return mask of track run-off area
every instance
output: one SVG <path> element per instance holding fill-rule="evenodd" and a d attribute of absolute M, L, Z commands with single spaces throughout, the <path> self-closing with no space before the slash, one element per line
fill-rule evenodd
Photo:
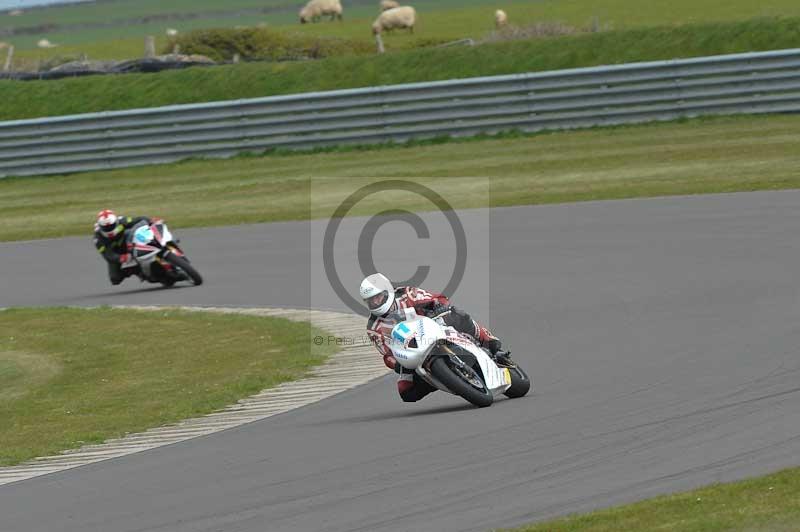
<path fill-rule="evenodd" d="M 780 191 L 459 211 L 469 242 L 466 273 L 452 300 L 492 327 L 534 379 L 535 393 L 517 400 L 498 400 L 491 408 L 475 409 L 461 399 L 438 392 L 413 405 L 398 399 L 391 374 L 313 404 L 231 429 L 102 462 L 0 486 L 0 531 L 111 531 L 484 531 L 774 471 L 800 463 L 800 374 L 797 266 L 800 262 L 800 191 Z M 200 287 L 161 290 L 129 280 L 119 287 L 109 287 L 103 263 L 87 237 L 0 244 L 0 305 L 171 305 L 348 310 L 328 286 L 320 246 L 325 220 L 202 229 L 173 229 L 208 282 Z M 416 255 L 396 243 L 414 233 L 401 221 L 382 225 L 373 248 L 377 268 L 409 277 L 419 263 L 441 264 L 446 271 L 433 269 L 424 287 L 440 290 L 450 276 L 452 249 L 439 238 L 448 230 L 440 214 L 420 214 L 430 228 L 431 242 L 419 241 Z M 362 273 L 345 262 L 355 254 L 361 219 L 345 219 L 335 240 L 341 281 L 354 296 Z"/>

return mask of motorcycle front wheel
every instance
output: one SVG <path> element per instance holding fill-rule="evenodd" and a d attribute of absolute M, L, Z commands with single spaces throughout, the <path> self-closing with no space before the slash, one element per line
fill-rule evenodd
<path fill-rule="evenodd" d="M 437 380 L 443 384 L 450 390 L 474 405 L 480 407 L 489 407 L 493 402 L 493 394 L 486 388 L 485 384 L 478 374 L 471 368 L 466 366 L 460 367 L 451 364 L 448 357 L 442 356 L 434 359 L 431 364 L 431 373 Z"/>
<path fill-rule="evenodd" d="M 511 386 L 503 393 L 510 398 L 517 398 L 525 396 L 529 391 L 531 387 L 531 382 L 529 376 L 517 365 L 511 368 L 508 368 L 511 376 Z"/>
<path fill-rule="evenodd" d="M 204 282 L 198 271 L 193 267 L 185 257 L 179 256 L 173 253 L 165 255 L 164 259 L 187 274 L 196 286 L 200 285 Z"/>

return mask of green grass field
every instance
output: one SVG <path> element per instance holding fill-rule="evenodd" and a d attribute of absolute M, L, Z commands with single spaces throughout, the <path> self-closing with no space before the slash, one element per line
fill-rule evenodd
<path fill-rule="evenodd" d="M 27 60 L 61 54 L 85 53 L 96 59 L 130 58 L 140 56 L 143 50 L 143 37 L 149 34 L 164 36 L 166 28 L 176 28 L 183 32 L 198 28 L 266 25 L 284 31 L 324 36 L 345 36 L 349 38 L 358 38 L 372 42 L 370 27 L 378 12 L 378 1 L 349 6 L 346 0 L 344 22 L 301 25 L 298 21 L 297 12 L 304 2 L 266 1 L 256 5 L 246 0 L 237 0 L 211 10 L 183 6 L 182 11 L 171 5 L 166 6 L 170 13 L 198 13 L 198 17 L 185 20 L 168 20 L 113 27 L 90 27 L 75 31 L 52 31 L 46 34 L 22 35 L 7 39 L 19 48 L 19 57 Z M 425 25 L 421 20 L 418 28 L 419 38 L 402 40 L 404 44 L 434 37 L 438 39 L 459 38 L 466 36 L 480 37 L 493 28 L 493 12 L 498 2 L 491 0 L 425 0 L 414 4 L 420 15 L 425 17 Z M 514 12 L 518 24 L 537 21 L 537 12 L 531 9 L 533 3 L 516 1 L 502 5 Z M 151 2 L 132 8 L 137 2 L 123 2 L 131 5 L 126 12 L 110 16 L 110 21 L 162 12 L 166 8 L 162 6 L 153 7 Z M 251 13 L 223 17 L 214 13 L 221 9 L 235 11 L 240 7 L 247 9 L 258 8 L 271 8 L 275 10 L 265 14 Z M 109 9 L 86 13 L 86 6 L 76 6 L 71 10 L 80 10 L 86 24 L 105 22 L 109 18 L 97 18 Z M 44 36 L 61 47 L 48 50 L 35 50 L 37 41 Z M 76 24 L 82 22 L 73 14 L 63 24 Z M 14 26 L 29 26 L 30 24 L 14 20 Z M 57 18 L 47 17 L 49 23 L 59 23 Z M 589 23 L 590 16 L 579 24 Z M 58 8 L 65 11 L 69 8 Z"/>
<path fill-rule="evenodd" d="M 491 29 L 493 10 L 501 7 L 508 12 L 512 23 L 519 24 L 529 21 L 554 20 L 577 26 L 584 26 L 594 17 L 619 29 L 635 27 L 666 25 L 710 21 L 732 21 L 764 16 L 800 16 L 800 5 L 790 0 L 765 0 L 760 2 L 711 0 L 660 2 L 650 3 L 646 10 L 632 0 L 561 1 L 557 0 L 520 1 L 502 2 L 498 0 L 419 0 L 412 3 L 421 15 L 421 28 L 428 26 L 425 14 L 436 14 L 440 20 L 450 13 L 452 20 L 444 22 L 445 27 L 435 26 L 427 31 L 457 31 L 459 35 L 476 37 L 475 33 Z M 184 30 L 200 27 L 229 27 L 263 22 L 275 26 L 291 24 L 298 27 L 296 13 L 305 1 L 269 0 L 230 0 L 222 4 L 214 0 L 175 0 L 168 2 L 153 0 L 117 0 L 80 5 L 54 7 L 32 10 L 16 17 L 0 15 L 1 24 L 16 27 L 28 27 L 46 24 L 67 25 L 120 22 L 154 16 L 191 14 L 194 18 L 187 20 L 169 20 L 126 25 L 96 30 L 76 29 L 72 31 L 44 33 L 27 37 L 21 35 L 15 43 L 21 48 L 32 47 L 39 38 L 46 37 L 55 42 L 75 44 L 135 36 L 140 37 L 149 32 L 163 33 L 168 26 Z M 368 33 L 368 22 L 375 18 L 378 1 L 352 4 L 344 0 L 346 24 L 316 24 L 303 30 L 322 33 L 346 31 L 349 35 Z M 272 13 L 236 15 L 237 10 L 272 8 Z"/>
<path fill-rule="evenodd" d="M 729 484 L 720 484 L 684 493 L 664 496 L 634 504 L 599 511 L 505 531 L 510 532 L 646 532 L 654 531 L 673 532 L 794 532 L 800 528 L 800 469 L 795 468 L 762 477 Z"/>
<path fill-rule="evenodd" d="M 782 15 L 799 8 L 795 3 L 785 0 L 767 0 L 757 3 L 743 1 L 701 0 L 694 2 L 679 0 L 672 2 L 655 2 L 646 9 L 631 9 L 641 6 L 628 0 L 596 0 L 592 2 L 582 1 L 535 0 L 526 3 L 543 15 L 563 18 L 595 15 L 611 19 L 620 24 L 641 25 L 651 23 L 656 17 L 663 22 L 709 20 L 730 20 L 744 17 Z M 17 17 L 2 16 L 3 23 L 16 27 L 25 27 L 46 24 L 69 24 L 99 22 L 157 15 L 190 13 L 194 15 L 251 9 L 284 7 L 295 12 L 304 4 L 306 0 L 228 0 L 224 3 L 214 0 L 173 0 L 166 2 L 155 0 L 105 0 L 83 4 L 64 5 L 30 10 Z M 457 7 L 487 6 L 491 8 L 508 6 L 510 2 L 502 2 L 498 0 L 417 0 L 409 3 L 421 11 Z M 375 12 L 379 1 L 350 2 L 343 0 L 345 11 L 365 8 Z"/>
<path fill-rule="evenodd" d="M 42 456 L 209 413 L 279 383 L 298 379 L 334 351 L 330 346 L 314 347 L 309 339 L 320 332 L 307 324 L 280 319 L 171 310 L 151 311 L 64 308 L 44 309 L 19 308 L 0 312 L 0 420 L 0 466 L 12 465 L 38 456 Z M 142 330 L 148 331 L 145 343 L 140 341 Z"/>
<path fill-rule="evenodd" d="M 224 100 L 303 92 L 488 75 L 496 75 L 648 60 L 667 59 L 800 46 L 800 18 L 778 20 L 760 19 L 742 22 L 613 31 L 553 38 L 494 43 L 473 47 L 410 50 L 377 56 L 335 57 L 321 60 L 278 63 L 254 63 L 164 72 L 157 74 L 133 74 L 32 82 L 0 81 L 0 119 L 5 120 L 98 111 Z"/>
<path fill-rule="evenodd" d="M 520 205 L 683 194 L 800 188 L 800 151 L 796 150 L 800 136 L 800 116 L 770 116 L 766 117 L 728 117 L 671 123 L 551 133 L 515 138 L 465 141 L 392 148 L 210 160 L 63 176 L 0 179 L 0 240 L 14 240 L 86 234 L 99 207 L 109 207 L 125 213 L 161 215 L 175 227 L 211 226 L 327 217 L 356 184 L 387 178 L 410 178 L 425 184 L 444 194 L 455 208 Z M 385 198 L 360 203 L 352 214 L 372 214 L 385 207 Z M 397 207 L 420 208 L 414 197 L 392 200 Z M 109 182 L 120 192 L 109 203 Z M 486 198 L 482 184 L 489 179 L 492 193 Z"/>
<path fill-rule="evenodd" d="M 324 23 L 301 26 L 297 21 L 296 12 L 303 3 L 281 0 L 232 0 L 220 8 L 219 3 L 208 0 L 197 2 L 182 0 L 171 2 L 117 0 L 93 4 L 35 10 L 18 17 L 0 16 L 1 21 L 19 28 L 49 23 L 56 24 L 98 23 L 168 13 L 198 15 L 190 20 L 149 21 L 137 24 L 49 32 L 33 35 L 21 35 L 6 39 L 17 47 L 18 68 L 32 68 L 38 62 L 58 56 L 75 56 L 84 53 L 91 59 L 127 59 L 141 56 L 143 52 L 143 36 L 150 34 L 164 37 L 165 28 L 176 28 L 182 31 L 200 28 L 265 24 L 283 31 L 371 40 L 370 25 L 377 14 L 377 1 L 350 6 L 345 0 L 345 21 L 341 23 Z M 497 0 L 423 0 L 413 3 L 420 15 L 416 35 L 411 37 L 397 35 L 385 40 L 389 50 L 414 46 L 432 40 L 453 40 L 468 37 L 482 40 L 493 28 L 493 11 L 500 6 L 507 11 L 512 24 L 521 25 L 545 21 L 556 21 L 578 27 L 586 27 L 596 18 L 602 27 L 617 29 L 678 25 L 690 23 L 739 21 L 759 17 L 783 17 L 800 16 L 800 4 L 791 0 L 765 0 L 761 2 L 712 0 L 661 2 L 651 3 L 645 10 L 632 0 L 565 1 L 555 0 L 501 2 Z M 223 10 L 265 8 L 279 9 L 275 12 L 222 17 L 216 12 Z M 38 51 L 35 44 L 41 37 L 63 46 Z"/>

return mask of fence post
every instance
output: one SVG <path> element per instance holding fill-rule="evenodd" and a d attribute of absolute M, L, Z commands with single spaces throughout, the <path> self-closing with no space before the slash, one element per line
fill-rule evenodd
<path fill-rule="evenodd" d="M 156 53 L 155 52 L 155 36 L 145 36 L 145 47 L 144 58 L 150 58 L 155 57 Z"/>
<path fill-rule="evenodd" d="M 14 47 L 13 45 L 9 45 L 7 53 L 7 56 L 5 61 L 3 71 L 8 72 L 9 71 L 12 63 L 14 52 Z"/>

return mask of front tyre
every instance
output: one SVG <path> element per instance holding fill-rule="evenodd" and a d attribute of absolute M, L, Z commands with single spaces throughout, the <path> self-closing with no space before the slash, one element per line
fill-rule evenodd
<path fill-rule="evenodd" d="M 531 387 L 531 382 L 529 377 L 519 366 L 515 365 L 512 367 L 508 368 L 511 378 L 511 386 L 503 394 L 510 398 L 517 398 L 525 396 L 529 391 Z"/>
<path fill-rule="evenodd" d="M 170 253 L 164 257 L 164 259 L 187 274 L 190 278 L 195 286 L 199 286 L 203 283 L 203 279 L 197 270 L 191 265 L 187 259 L 174 253 Z"/>
<path fill-rule="evenodd" d="M 431 373 L 437 380 L 443 384 L 450 390 L 474 405 L 480 407 L 489 407 L 493 402 L 493 394 L 486 388 L 485 384 L 478 374 L 471 368 L 466 366 L 462 367 L 451 367 L 449 357 L 442 356 L 434 359 L 431 364 Z"/>

